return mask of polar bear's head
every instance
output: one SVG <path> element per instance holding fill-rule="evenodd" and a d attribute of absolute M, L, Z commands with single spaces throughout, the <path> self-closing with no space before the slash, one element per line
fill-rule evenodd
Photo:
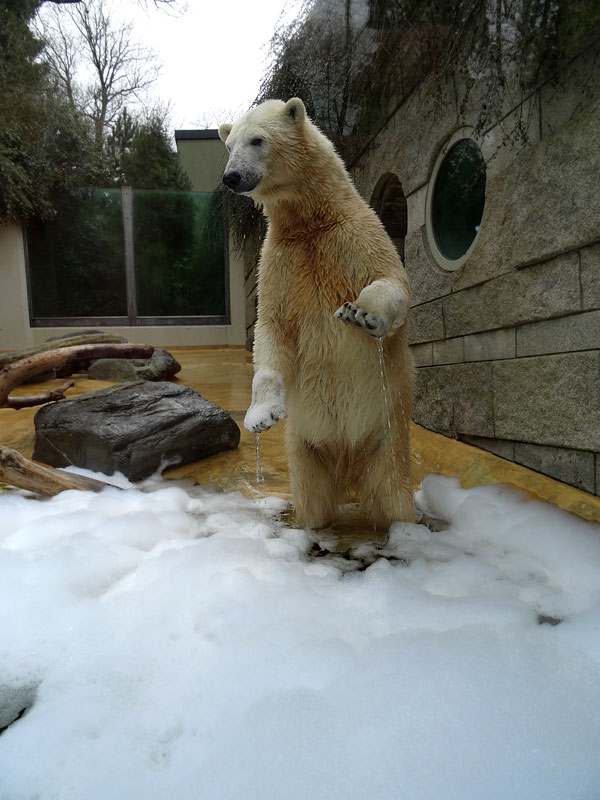
<path fill-rule="evenodd" d="M 267 196 L 284 187 L 288 189 L 292 187 L 299 172 L 299 155 L 305 148 L 303 144 L 307 127 L 314 128 L 307 118 L 303 102 L 296 97 L 286 102 L 275 100 L 268 100 L 252 109 L 234 124 L 222 124 L 219 128 L 219 136 L 226 145 L 229 155 L 223 178 L 224 184 L 235 193 L 253 196 Z"/>

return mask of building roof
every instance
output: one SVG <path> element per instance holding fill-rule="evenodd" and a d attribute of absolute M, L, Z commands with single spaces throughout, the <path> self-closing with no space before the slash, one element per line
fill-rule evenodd
<path fill-rule="evenodd" d="M 194 139 L 200 140 L 205 139 L 218 139 L 218 129 L 199 129 L 195 130 L 175 130 L 175 140 Z"/>

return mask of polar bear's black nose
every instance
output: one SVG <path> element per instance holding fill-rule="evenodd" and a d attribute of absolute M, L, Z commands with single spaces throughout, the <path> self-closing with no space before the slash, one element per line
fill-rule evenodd
<path fill-rule="evenodd" d="M 238 188 L 240 184 L 241 180 L 241 174 L 237 171 L 229 171 L 224 174 L 223 178 L 223 182 L 229 189 L 234 190 Z"/>

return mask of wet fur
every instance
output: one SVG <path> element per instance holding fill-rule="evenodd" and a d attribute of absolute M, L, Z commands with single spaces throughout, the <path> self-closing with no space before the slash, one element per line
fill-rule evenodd
<path fill-rule="evenodd" d="M 270 155 L 268 170 L 252 197 L 263 206 L 269 225 L 259 264 L 258 307 L 254 354 L 255 370 L 267 369 L 281 372 L 285 386 L 287 415 L 287 446 L 296 519 L 299 523 L 321 528 L 337 518 L 340 504 L 355 497 L 377 526 L 385 527 L 395 520 L 412 520 L 414 511 L 410 477 L 409 422 L 413 388 L 413 368 L 403 325 L 384 338 L 385 367 L 388 381 L 391 422 L 390 432 L 384 401 L 377 341 L 364 331 L 345 325 L 333 315 L 344 302 L 354 302 L 366 285 L 385 277 L 409 291 L 406 274 L 397 252 L 373 210 L 361 199 L 331 144 L 308 119 L 285 119 L 280 101 L 270 101 L 247 115 L 246 125 L 269 137 Z"/>

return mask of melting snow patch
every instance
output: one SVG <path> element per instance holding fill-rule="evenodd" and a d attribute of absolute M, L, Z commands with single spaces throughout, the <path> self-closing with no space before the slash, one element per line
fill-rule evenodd
<path fill-rule="evenodd" d="M 43 502 L 12 492 L 0 493 L 0 721 L 0 799 L 165 800 L 378 799 L 598 800 L 600 785 L 600 528 L 502 486 L 463 490 L 451 479 L 428 475 L 417 500 L 425 514 L 448 523 L 436 534 L 423 525 L 394 524 L 386 546 L 363 545 L 343 554 L 333 552 L 312 532 L 289 529 L 279 518 L 285 504 L 273 498 L 262 501 L 154 480 L 136 488 L 117 478 L 126 491 L 106 489 L 100 495 L 72 491 Z"/>

